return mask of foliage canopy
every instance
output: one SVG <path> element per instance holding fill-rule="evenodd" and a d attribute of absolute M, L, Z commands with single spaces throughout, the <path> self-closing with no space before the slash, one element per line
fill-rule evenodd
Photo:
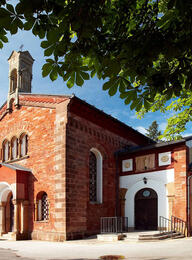
<path fill-rule="evenodd" d="M 7 32 L 14 34 L 20 29 L 25 30 L 31 30 L 34 35 L 42 39 L 41 46 L 44 50 L 44 54 L 47 58 L 42 70 L 43 77 L 50 75 L 51 80 L 56 80 L 58 76 L 62 77 L 70 89 L 75 84 L 81 87 L 85 80 L 95 76 L 106 81 L 102 88 L 108 91 L 109 95 L 113 95 L 118 92 L 126 104 L 130 104 L 130 108 L 139 111 L 143 114 L 150 110 L 154 111 L 166 105 L 167 101 L 173 99 L 172 109 L 177 111 L 182 110 L 187 106 L 189 117 L 185 119 L 183 124 L 179 121 L 176 129 L 170 127 L 178 123 L 174 120 L 169 125 L 168 136 L 171 128 L 174 136 L 185 127 L 185 123 L 191 118 L 191 111 L 192 67 L 192 0 L 186 0 L 89 0 L 32 0 L 28 1 L 19 0 L 15 6 L 11 5 L 9 0 L 0 0 L 0 48 L 8 40 L 6 36 Z M 183 95 L 187 102 L 183 102 Z M 180 114 L 178 118 L 184 116 Z"/>

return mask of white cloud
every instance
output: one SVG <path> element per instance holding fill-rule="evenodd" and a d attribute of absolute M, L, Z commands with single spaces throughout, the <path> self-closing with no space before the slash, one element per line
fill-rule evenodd
<path fill-rule="evenodd" d="M 130 118 L 131 119 L 138 119 L 136 113 L 135 113 L 131 115 Z"/>
<path fill-rule="evenodd" d="M 168 123 L 164 122 L 160 124 L 159 127 L 160 130 L 163 131 L 166 129 L 167 124 Z"/>
<path fill-rule="evenodd" d="M 146 134 L 147 133 L 146 129 L 142 126 L 138 126 L 137 128 L 136 126 L 136 130 L 143 134 Z"/>
<path fill-rule="evenodd" d="M 192 133 L 184 133 L 186 134 L 182 134 L 181 133 L 182 137 L 187 137 L 192 135 Z"/>

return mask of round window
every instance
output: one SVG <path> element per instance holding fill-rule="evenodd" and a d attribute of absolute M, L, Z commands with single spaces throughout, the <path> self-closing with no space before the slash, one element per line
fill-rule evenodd
<path fill-rule="evenodd" d="M 144 190 L 143 193 L 144 198 L 145 197 L 149 197 L 151 193 L 150 192 L 149 190 Z"/>

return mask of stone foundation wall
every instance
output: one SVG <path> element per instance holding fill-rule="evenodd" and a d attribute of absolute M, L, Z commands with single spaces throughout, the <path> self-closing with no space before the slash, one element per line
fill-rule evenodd
<path fill-rule="evenodd" d="M 66 241 L 66 234 L 61 232 L 48 232 L 37 230 L 35 231 L 33 231 L 31 235 L 31 239 L 36 240 L 53 241 L 57 242 L 61 242 Z"/>

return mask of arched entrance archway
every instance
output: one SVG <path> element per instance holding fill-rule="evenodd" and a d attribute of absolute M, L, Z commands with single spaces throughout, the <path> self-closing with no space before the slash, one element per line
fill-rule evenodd
<path fill-rule="evenodd" d="M 13 232 L 14 230 L 14 211 L 13 196 L 12 192 L 10 192 L 7 197 L 6 207 L 5 214 L 6 219 L 5 222 L 6 228 L 6 232 Z"/>
<path fill-rule="evenodd" d="M 12 205 L 13 192 L 10 185 L 8 183 L 4 182 L 0 182 L 0 233 L 2 234 L 13 231 L 13 224 L 10 223 L 13 221 L 14 215 L 14 208 Z"/>
<path fill-rule="evenodd" d="M 145 188 L 138 191 L 135 196 L 135 229 L 142 230 L 157 230 L 158 224 L 158 198 L 157 194 L 153 189 L 149 188 Z"/>

